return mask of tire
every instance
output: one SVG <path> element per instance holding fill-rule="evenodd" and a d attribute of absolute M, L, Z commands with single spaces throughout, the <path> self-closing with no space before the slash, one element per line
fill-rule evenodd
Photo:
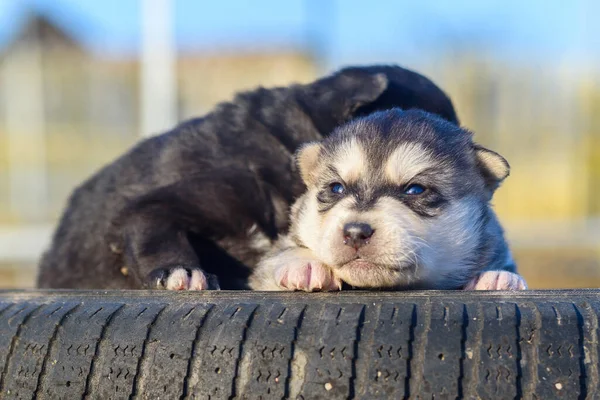
<path fill-rule="evenodd" d="M 79 398 L 104 399 L 231 399 L 399 399 L 403 398 L 436 399 L 472 398 L 491 399 L 538 398 L 596 399 L 600 394 L 598 387 L 598 312 L 600 308 L 600 290 L 571 291 L 485 292 L 344 292 L 333 294 L 270 293 L 250 292 L 80 291 L 0 291 L 0 398 L 74 399 Z"/>

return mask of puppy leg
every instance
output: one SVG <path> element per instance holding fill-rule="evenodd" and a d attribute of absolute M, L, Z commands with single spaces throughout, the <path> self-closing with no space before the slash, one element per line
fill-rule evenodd
<path fill-rule="evenodd" d="M 216 276 L 207 274 L 202 270 L 197 256 L 188 239 L 187 233 L 181 229 L 170 219 L 163 218 L 164 212 L 155 209 L 153 210 L 140 210 L 132 214 L 124 224 L 125 254 L 126 261 L 135 278 L 140 282 L 140 286 L 151 289 L 184 290 L 205 290 L 209 289 L 218 290 L 219 284 Z"/>
<path fill-rule="evenodd" d="M 277 208 L 274 204 L 282 202 L 275 192 L 252 170 L 236 167 L 212 170 L 210 174 L 185 179 L 134 198 L 113 222 L 114 231 L 119 232 L 124 244 L 127 266 L 137 271 L 139 278 L 147 287 L 178 290 L 219 289 L 219 266 L 210 266 L 217 277 L 203 272 L 188 233 L 211 241 L 221 238 L 247 238 L 249 228 L 256 225 L 271 241 L 277 237 L 277 209 L 284 219 L 287 215 L 287 206 Z M 241 277 L 245 281 L 249 270 Z M 280 222 L 285 227 L 287 218 Z M 231 280 L 236 277 L 226 277 Z"/>
<path fill-rule="evenodd" d="M 506 271 L 484 271 L 468 283 L 464 288 L 464 290 L 527 290 L 527 285 L 524 279 L 519 275 L 515 273 Z"/>
<path fill-rule="evenodd" d="M 263 259 L 258 265 L 250 278 L 250 287 L 255 290 L 285 290 L 294 291 L 296 290 L 310 292 L 315 291 L 332 291 L 341 290 L 342 284 L 341 280 L 335 276 L 333 272 L 328 266 L 317 260 L 310 250 L 296 247 L 285 249 Z"/>

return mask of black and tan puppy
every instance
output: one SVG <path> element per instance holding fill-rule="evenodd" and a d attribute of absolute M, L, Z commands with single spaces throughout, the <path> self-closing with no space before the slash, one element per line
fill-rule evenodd
<path fill-rule="evenodd" d="M 474 289 L 516 290 L 525 288 L 525 281 L 518 275 L 500 225 L 490 205 L 492 194 L 509 173 L 509 165 L 501 156 L 474 143 L 471 133 L 450 122 L 420 110 L 408 111 L 395 109 L 372 114 L 345 124 L 323 141 L 305 145 L 298 153 L 299 170 L 308 189 L 293 206 L 290 231 L 260 263 L 250 279 L 251 288 L 261 290 L 340 290 L 343 282 L 355 287 L 366 288 Z"/>
<path fill-rule="evenodd" d="M 425 109 L 451 121 L 457 121 L 453 107 L 447 96 L 429 80 L 416 73 L 394 66 L 348 68 L 310 84 L 270 89 L 260 89 L 240 94 L 231 102 L 221 104 L 205 117 L 184 122 L 169 132 L 143 141 L 117 160 L 105 167 L 75 190 L 54 235 L 51 248 L 43 255 L 37 285 L 44 288 L 164 288 L 169 289 L 246 288 L 249 272 L 279 234 L 287 230 L 289 205 L 305 190 L 294 166 L 293 154 L 302 143 L 321 139 L 339 125 L 356 116 L 393 107 Z"/>

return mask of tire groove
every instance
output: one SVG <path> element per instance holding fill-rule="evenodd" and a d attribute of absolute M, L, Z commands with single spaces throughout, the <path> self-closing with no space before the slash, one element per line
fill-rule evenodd
<path fill-rule="evenodd" d="M 161 315 L 168 306 L 164 305 L 156 314 L 147 329 L 146 336 L 143 342 L 141 350 L 140 356 L 137 362 L 136 369 L 132 384 L 132 391 L 129 397 L 130 400 L 135 398 L 139 389 L 138 387 L 139 383 L 139 376 L 141 368 L 146 352 L 147 343 L 149 339 L 151 331 L 160 315 Z M 146 310 L 145 308 L 138 316 L 142 315 Z"/>
<path fill-rule="evenodd" d="M 15 303 L 2 303 L 2 304 L 7 306 L 3 308 L 0 308 L 0 318 L 4 316 L 4 315 L 8 310 L 14 306 L 15 306 Z"/>
<path fill-rule="evenodd" d="M 11 344 L 7 355 L 5 364 L 4 369 L 0 377 L 0 394 L 3 393 L 6 374 L 10 366 L 16 345 L 21 333 L 23 325 L 25 325 L 34 313 L 40 309 L 47 304 L 41 304 L 31 310 L 23 319 L 19 325 L 11 341 Z M 12 317 L 27 308 L 27 303 L 25 306 L 11 316 Z"/>
<path fill-rule="evenodd" d="M 598 339 L 598 333 L 599 325 L 598 316 L 595 310 L 599 307 L 597 302 L 592 304 L 585 302 L 581 305 L 586 309 L 586 315 L 587 322 L 585 325 L 587 329 L 587 334 L 588 338 L 587 343 L 587 347 L 584 348 L 585 352 L 585 357 L 584 362 L 587 361 L 588 380 L 587 399 L 597 399 L 598 386 L 600 385 L 599 369 L 599 359 L 598 348 L 599 344 Z"/>
<path fill-rule="evenodd" d="M 382 320 L 382 309 L 391 303 L 382 303 L 379 304 L 367 305 L 365 309 L 365 329 L 361 335 L 361 341 L 359 345 L 364 356 L 356 359 L 357 367 L 357 380 L 360 382 L 359 389 L 355 394 L 356 397 L 362 399 L 369 398 L 372 391 L 372 384 L 371 384 L 373 364 L 371 359 L 374 349 L 376 349 L 376 332 Z M 399 312 L 397 308 L 398 305 L 392 303 L 391 307 L 394 309 L 393 313 Z M 402 391 L 404 389 L 404 382 L 405 374 L 401 378 Z M 411 324 L 408 318 L 406 321 L 407 330 Z M 402 360 L 406 363 L 407 356 Z M 409 338 L 405 338 L 407 342 Z M 393 314 L 391 319 L 393 320 Z"/>
<path fill-rule="evenodd" d="M 109 326 L 114 318 L 114 317 L 118 315 L 125 306 L 125 304 L 121 304 L 107 319 L 101 330 L 101 332 L 96 344 L 93 356 L 90 363 L 90 368 L 88 374 L 86 378 L 85 388 L 82 396 L 82 400 L 87 398 L 89 395 L 89 387 L 90 383 L 95 371 L 95 365 L 98 358 L 102 342 L 105 340 L 106 331 Z"/>
<path fill-rule="evenodd" d="M 463 384 L 464 386 L 466 355 L 467 327 L 469 326 L 469 322 L 467 306 L 463 302 L 463 312 L 461 328 L 461 350 L 459 371 L 459 375 L 457 384 L 458 394 L 458 398 L 464 398 L 464 391 Z"/>
<path fill-rule="evenodd" d="M 479 398 L 478 388 L 480 372 L 481 351 L 482 347 L 484 326 L 485 324 L 485 318 L 483 310 L 482 303 L 478 302 L 474 308 L 475 315 L 472 320 L 474 321 L 473 332 L 474 330 L 473 337 L 469 345 L 470 346 L 464 350 L 471 352 L 472 356 L 470 360 L 471 368 L 472 368 L 468 383 L 463 386 L 463 394 L 465 398 Z"/>
<path fill-rule="evenodd" d="M 522 360 L 522 352 L 521 319 L 521 312 L 518 304 L 515 303 L 515 325 L 516 347 L 517 345 L 516 354 L 516 367 L 517 371 L 516 382 L 516 398 L 520 400 L 523 396 L 522 379 L 523 381 Z"/>
<path fill-rule="evenodd" d="M 292 368 L 294 358 L 296 354 L 296 348 L 297 342 L 300 332 L 304 318 L 305 312 L 308 305 L 304 304 L 298 317 L 294 331 L 294 336 L 292 342 L 290 346 L 290 358 L 288 361 L 288 375 L 285 381 L 284 390 L 284 398 L 289 398 L 291 392 Z"/>
<path fill-rule="evenodd" d="M 537 331 L 534 332 L 533 341 L 532 339 L 534 360 L 531 364 L 532 372 L 532 386 L 531 391 L 532 397 L 537 399 L 536 391 L 539 381 L 537 369 L 540 361 L 539 352 L 539 347 L 541 339 L 541 332 L 543 327 L 542 316 L 540 311 L 535 303 L 531 303 L 534 314 L 534 321 Z"/>
<path fill-rule="evenodd" d="M 196 348 L 199 341 L 202 329 L 209 316 L 212 312 L 215 307 L 215 304 L 207 304 L 208 308 L 205 313 L 197 328 L 194 340 L 191 347 L 190 352 L 190 356 L 188 360 L 188 363 L 182 386 L 182 395 L 180 396 L 180 400 L 187 398 L 189 390 L 188 388 L 189 380 L 191 375 L 192 369 L 196 355 Z"/>
<path fill-rule="evenodd" d="M 355 381 L 357 380 L 356 361 L 360 355 L 359 352 L 359 346 L 361 339 L 362 329 L 364 328 L 365 314 L 365 310 L 366 306 L 362 305 L 359 316 L 357 326 L 355 332 L 354 350 L 354 354 L 351 361 L 351 376 L 349 380 L 349 392 L 348 399 L 354 399 L 356 394 L 355 390 Z"/>
<path fill-rule="evenodd" d="M 411 318 L 409 330 L 409 339 L 407 343 L 407 350 L 408 356 L 406 362 L 406 371 L 407 371 L 405 379 L 404 399 L 408 399 L 410 395 L 410 383 L 412 376 L 411 365 L 413 357 L 414 348 L 415 332 L 417 320 L 416 304 L 412 304 Z"/>
<path fill-rule="evenodd" d="M 538 308 L 534 303 L 527 303 L 527 305 L 531 310 L 533 314 L 533 329 L 530 333 L 530 337 L 525 340 L 531 347 L 531 359 L 527 361 L 528 373 L 530 380 L 527 390 L 523 394 L 523 398 L 537 399 L 536 391 L 538 384 L 538 373 L 537 369 L 540 361 L 538 348 L 540 343 L 542 326 L 542 322 L 541 313 Z"/>
<path fill-rule="evenodd" d="M 307 358 L 304 371 L 305 372 L 302 380 L 302 384 L 297 387 L 298 390 L 293 393 L 292 382 L 291 382 L 293 375 L 290 376 L 290 396 L 294 400 L 304 400 L 305 398 L 304 394 L 310 384 L 311 375 L 314 373 L 314 366 L 311 359 Z M 309 329 L 311 328 L 316 330 L 319 322 L 324 320 L 324 316 L 327 308 L 327 304 L 317 304 L 314 308 L 318 310 L 309 315 Z M 312 332 L 301 336 L 301 345 L 306 349 L 315 349 L 317 337 Z M 292 393 L 296 395 L 296 397 L 292 397 Z M 298 379 L 298 376 L 294 377 Z"/>
<path fill-rule="evenodd" d="M 235 365 L 235 372 L 231 382 L 231 394 L 229 397 L 230 400 L 234 399 L 236 396 L 236 388 L 237 382 L 240 372 L 240 368 L 241 360 L 243 356 L 243 352 L 245 343 L 248 336 L 248 331 L 252 324 L 256 311 L 259 309 L 260 305 L 254 303 L 254 307 L 248 318 L 243 330 L 241 340 L 239 344 L 238 350 L 238 354 L 236 358 Z"/>
<path fill-rule="evenodd" d="M 413 351 L 411 357 L 410 372 L 411 378 L 409 384 L 409 391 L 407 391 L 407 398 L 419 398 L 419 395 L 423 381 L 425 360 L 428 338 L 428 332 L 431 325 L 432 311 L 431 313 L 432 306 L 430 297 L 428 298 L 421 308 L 420 316 L 423 320 L 422 324 L 418 324 L 419 318 L 418 308 L 412 315 L 416 318 L 413 339 L 410 346 Z M 418 335 L 417 334 L 417 329 L 419 330 Z"/>
<path fill-rule="evenodd" d="M 2 382 L 1 378 L 4 374 L 7 367 L 8 357 L 8 353 L 0 370 L 0 397 L 2 393 Z M 7 313 L 14 305 L 15 307 L 16 303 L 7 303 L 7 306 L 1 309 L 0 312 L 0 318 L 2 318 L 6 312 Z"/>
<path fill-rule="evenodd" d="M 575 303 L 572 304 L 576 315 L 577 321 L 577 328 L 579 335 L 578 341 L 578 345 L 580 350 L 579 361 L 580 372 L 579 377 L 580 392 L 579 399 L 582 400 L 586 399 L 588 392 L 587 393 L 588 374 L 585 362 L 585 341 L 584 326 L 585 320 L 579 309 Z"/>
<path fill-rule="evenodd" d="M 42 361 L 40 373 L 37 378 L 36 388 L 33 394 L 33 399 L 36 399 L 44 378 L 47 372 L 47 363 L 49 358 L 51 354 L 51 351 L 56 341 L 58 334 L 59 327 L 61 326 L 66 318 L 76 310 L 81 307 L 81 302 L 80 304 L 76 304 L 63 315 L 58 322 L 54 328 L 53 332 L 48 343 L 45 354 Z"/>

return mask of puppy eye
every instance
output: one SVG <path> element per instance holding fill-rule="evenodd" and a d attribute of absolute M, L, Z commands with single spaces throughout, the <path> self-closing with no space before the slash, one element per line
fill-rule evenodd
<path fill-rule="evenodd" d="M 411 195 L 417 195 L 421 194 L 425 191 L 425 187 L 421 185 L 417 184 L 412 184 L 405 188 L 404 193 L 404 194 Z"/>
<path fill-rule="evenodd" d="M 340 195 L 344 193 L 345 191 L 344 185 L 338 182 L 333 182 L 335 183 L 330 184 L 330 189 L 332 193 Z"/>

